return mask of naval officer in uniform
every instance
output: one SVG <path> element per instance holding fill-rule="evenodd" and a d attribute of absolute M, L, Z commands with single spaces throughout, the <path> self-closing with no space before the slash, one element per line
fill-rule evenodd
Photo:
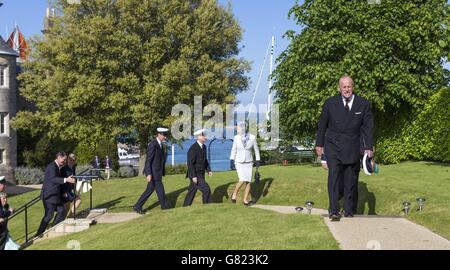
<path fill-rule="evenodd" d="M 183 206 L 185 207 L 191 205 L 196 193 L 198 188 L 202 192 L 202 196 L 203 204 L 212 203 L 211 194 L 211 190 L 208 184 L 205 179 L 205 172 L 208 172 L 208 176 L 212 176 L 211 168 L 207 159 L 207 152 L 206 147 L 204 144 L 208 138 L 205 135 L 205 129 L 202 129 L 195 132 L 193 136 L 197 136 L 197 141 L 192 145 L 188 151 L 187 157 L 187 161 L 188 171 L 186 175 L 190 180 L 190 184 L 188 188 L 188 192 L 185 199 Z"/>
<path fill-rule="evenodd" d="M 167 209 L 168 207 L 165 197 L 164 184 L 163 186 L 162 178 L 165 174 L 165 170 L 166 154 L 163 147 L 162 143 L 167 140 L 168 128 L 159 127 L 157 129 L 157 133 L 156 137 L 148 144 L 145 165 L 143 172 L 146 178 L 147 184 L 146 190 L 142 194 L 139 199 L 133 207 L 134 211 L 140 214 L 143 214 L 142 208 L 145 203 L 154 191 L 156 190 L 157 196 L 162 209 Z"/>

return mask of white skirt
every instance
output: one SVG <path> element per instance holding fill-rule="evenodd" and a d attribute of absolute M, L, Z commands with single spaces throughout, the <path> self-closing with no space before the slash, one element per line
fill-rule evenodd
<path fill-rule="evenodd" d="M 240 182 L 251 182 L 252 178 L 252 176 L 253 162 L 240 163 L 236 162 L 235 165 L 238 176 Z"/>

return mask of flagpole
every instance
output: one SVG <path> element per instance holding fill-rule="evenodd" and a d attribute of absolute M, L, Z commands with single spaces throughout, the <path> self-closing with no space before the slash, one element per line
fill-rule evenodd
<path fill-rule="evenodd" d="M 271 77 L 273 72 L 273 59 L 274 55 L 275 39 L 274 35 L 272 35 L 271 45 L 270 64 L 270 70 L 269 75 L 270 81 L 269 79 L 268 97 L 267 112 L 266 116 L 267 120 L 270 120 L 270 116 L 272 108 L 272 99 L 271 94 L 272 96 L 271 90 L 273 83 L 273 81 Z"/>

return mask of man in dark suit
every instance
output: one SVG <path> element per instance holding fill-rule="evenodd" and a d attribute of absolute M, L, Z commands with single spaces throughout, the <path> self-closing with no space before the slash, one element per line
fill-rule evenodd
<path fill-rule="evenodd" d="M 162 182 L 162 177 L 165 176 L 165 170 L 166 154 L 163 147 L 162 142 L 167 141 L 167 136 L 168 128 L 157 128 L 157 137 L 148 144 L 145 165 L 143 172 L 146 177 L 147 182 L 148 182 L 146 190 L 142 194 L 139 199 L 134 206 L 134 211 L 140 214 L 143 214 L 142 208 L 147 200 L 155 190 L 162 209 L 167 209 L 168 207 L 165 196 L 164 186 Z"/>
<path fill-rule="evenodd" d="M 62 198 L 62 192 L 61 190 L 64 183 L 69 183 L 73 184 L 77 181 L 72 177 L 68 177 L 64 178 L 61 173 L 61 168 L 65 165 L 67 157 L 66 153 L 61 151 L 56 154 L 56 159 L 47 165 L 45 172 L 45 176 L 41 192 L 41 198 L 43 202 L 45 213 L 38 230 L 35 236 L 40 236 L 46 229 L 53 216 L 56 209 L 57 214 L 53 222 L 53 226 L 64 220 L 65 215 L 65 210 Z"/>
<path fill-rule="evenodd" d="M 202 196 L 203 204 L 211 203 L 212 202 L 210 186 L 208 184 L 205 179 L 205 172 L 208 172 L 208 176 L 212 176 L 212 172 L 209 163 L 207 159 L 207 153 L 205 143 L 207 139 L 205 135 L 205 131 L 206 130 L 202 129 L 195 132 L 193 136 L 197 136 L 197 140 L 190 148 L 187 155 L 187 163 L 188 171 L 186 175 L 190 180 L 190 184 L 188 188 L 188 192 L 185 199 L 183 206 L 185 207 L 191 205 L 196 193 L 198 189 L 202 192 Z"/>
<path fill-rule="evenodd" d="M 357 187 L 357 181 L 360 168 L 360 151 L 361 141 L 363 142 L 364 152 L 373 157 L 373 132 L 374 126 L 371 105 L 367 100 L 354 94 L 353 91 L 353 80 L 348 76 L 342 76 L 339 81 L 339 89 L 340 95 L 327 99 L 323 107 L 319 122 L 316 141 L 316 151 L 318 156 L 326 155 L 328 170 L 328 188 L 330 207 L 330 219 L 333 221 L 340 221 L 339 206 L 339 188 L 340 186 L 339 175 L 342 174 L 342 181 L 344 188 L 344 217 L 352 217 L 355 213 L 355 190 Z"/>
<path fill-rule="evenodd" d="M 358 186 L 359 170 L 356 174 L 356 185 L 354 189 L 353 198 L 353 207 L 352 211 L 354 215 L 357 213 L 358 205 Z M 340 200 L 343 199 L 344 195 L 344 187 L 343 176 L 342 172 L 338 175 L 339 189 L 338 201 L 342 201 Z M 321 166 L 326 170 L 328 170 L 327 162 L 325 153 L 324 155 L 323 153 L 321 157 Z M 331 213 L 331 209 L 329 207 L 328 211 L 330 215 Z"/>

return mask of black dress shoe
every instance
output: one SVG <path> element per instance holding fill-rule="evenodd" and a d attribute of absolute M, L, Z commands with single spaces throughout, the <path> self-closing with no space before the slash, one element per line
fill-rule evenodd
<path fill-rule="evenodd" d="M 332 214 L 330 215 L 330 219 L 332 222 L 336 221 L 340 221 L 341 216 L 338 214 Z"/>
<path fill-rule="evenodd" d="M 146 213 L 140 209 L 134 208 L 133 209 L 136 213 L 142 215 Z"/>
<path fill-rule="evenodd" d="M 348 218 L 352 218 L 355 216 L 351 213 L 346 213 L 345 212 L 344 217 Z"/>

